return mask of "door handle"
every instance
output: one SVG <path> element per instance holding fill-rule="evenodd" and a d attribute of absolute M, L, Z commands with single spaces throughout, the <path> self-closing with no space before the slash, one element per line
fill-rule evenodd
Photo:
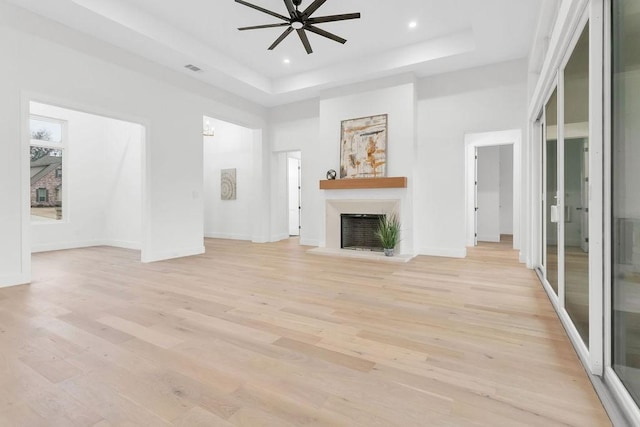
<path fill-rule="evenodd" d="M 556 205 L 551 205 L 550 208 L 550 221 L 553 223 L 558 223 L 558 217 L 559 219 L 558 210 L 558 206 Z"/>

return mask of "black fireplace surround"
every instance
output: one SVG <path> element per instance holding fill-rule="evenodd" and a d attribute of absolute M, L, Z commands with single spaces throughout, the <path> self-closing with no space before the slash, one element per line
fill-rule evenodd
<path fill-rule="evenodd" d="M 382 252 L 383 248 L 379 240 L 375 235 L 377 229 L 381 219 L 384 219 L 385 215 L 369 214 L 341 214 L 341 248 L 345 249 L 367 251 L 377 251 Z"/>

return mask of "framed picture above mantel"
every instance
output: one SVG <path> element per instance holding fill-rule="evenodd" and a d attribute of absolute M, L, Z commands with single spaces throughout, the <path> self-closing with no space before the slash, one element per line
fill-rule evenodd
<path fill-rule="evenodd" d="M 379 178 L 386 177 L 387 150 L 388 118 L 387 114 L 365 117 L 341 121 L 340 164 L 340 179 Z"/>

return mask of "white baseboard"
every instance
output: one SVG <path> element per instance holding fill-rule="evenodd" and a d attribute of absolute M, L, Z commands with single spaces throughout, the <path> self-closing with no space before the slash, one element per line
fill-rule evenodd
<path fill-rule="evenodd" d="M 142 263 L 148 263 L 178 258 L 193 256 L 203 254 L 205 253 L 205 249 L 204 245 L 196 247 L 191 248 L 175 249 L 164 251 L 146 253 L 143 250 L 142 257 Z"/>
<path fill-rule="evenodd" d="M 63 242 L 47 243 L 49 244 L 32 245 L 31 252 L 34 253 L 54 251 L 61 250 L 66 250 L 71 249 L 84 248 L 104 245 L 104 241 L 100 240 L 94 240 L 90 241 L 85 241 Z"/>
<path fill-rule="evenodd" d="M 47 244 L 35 245 L 32 246 L 32 253 L 36 253 L 53 251 L 75 249 L 99 246 L 111 246 L 125 249 L 140 250 L 141 246 L 139 242 L 112 240 L 94 240 L 92 241 L 60 242 L 51 243 Z"/>
<path fill-rule="evenodd" d="M 308 239 L 301 237 L 300 238 L 300 245 L 307 246 L 321 247 L 320 246 L 324 247 L 324 245 L 321 245 L 319 240 L 315 239 Z"/>
<path fill-rule="evenodd" d="M 205 238 L 223 239 L 232 240 L 236 240 L 251 241 L 252 237 L 250 235 L 246 235 L 229 233 L 220 233 L 212 232 L 214 233 L 205 232 L 204 235 Z"/>
<path fill-rule="evenodd" d="M 272 242 L 276 242 L 289 239 L 291 236 L 287 234 L 279 234 L 281 235 L 274 236 L 271 240 Z"/>
<path fill-rule="evenodd" d="M 467 252 L 466 248 L 421 248 L 419 251 L 419 255 L 423 255 L 440 257 L 455 258 L 464 258 L 467 256 Z"/>
<path fill-rule="evenodd" d="M 15 286 L 27 284 L 30 282 L 29 278 L 25 275 L 18 274 L 16 275 L 8 275 L 0 276 L 0 288 L 3 288 Z"/>
<path fill-rule="evenodd" d="M 248 239 L 253 243 L 269 243 L 270 241 L 269 237 L 267 236 L 252 236 L 252 237 Z"/>
<path fill-rule="evenodd" d="M 115 247 L 125 249 L 136 250 L 140 250 L 141 246 L 140 242 L 131 241 L 109 240 L 105 240 L 101 245 Z"/>

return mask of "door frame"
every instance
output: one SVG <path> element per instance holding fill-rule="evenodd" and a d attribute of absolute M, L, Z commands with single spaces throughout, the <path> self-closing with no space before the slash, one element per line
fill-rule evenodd
<path fill-rule="evenodd" d="M 476 150 L 481 147 L 508 145 L 513 145 L 513 249 L 521 250 L 521 228 L 523 224 L 521 217 L 521 207 L 522 165 L 522 129 L 513 129 L 501 131 L 465 134 L 465 211 L 466 233 L 466 246 L 471 247 L 476 246 L 476 213 L 475 208 L 477 167 L 476 162 Z"/>
<path fill-rule="evenodd" d="M 151 209 L 150 202 L 151 187 L 150 182 L 150 150 L 148 149 L 150 142 L 151 124 L 147 119 L 127 114 L 116 112 L 70 100 L 30 91 L 21 91 L 21 111 L 20 115 L 21 125 L 21 136 L 19 140 L 21 147 L 21 190 L 22 194 L 21 207 L 21 243 L 22 247 L 21 260 L 21 283 L 30 283 L 32 276 L 31 266 L 32 246 L 30 204 L 30 147 L 30 120 L 31 114 L 30 103 L 35 102 L 111 119 L 120 120 L 142 126 L 141 145 L 141 227 L 140 260 L 144 263 L 146 254 L 150 253 L 151 230 L 149 221 Z"/>

